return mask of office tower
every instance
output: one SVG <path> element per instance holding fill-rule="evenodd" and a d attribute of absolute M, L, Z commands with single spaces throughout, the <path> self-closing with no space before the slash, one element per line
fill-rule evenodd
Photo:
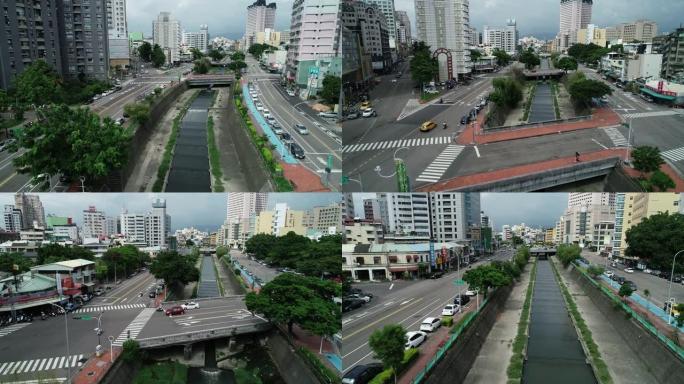
<path fill-rule="evenodd" d="M 343 27 L 357 34 L 360 38 L 362 50 L 366 55 L 370 55 L 373 70 L 379 72 L 387 71 L 391 69 L 392 65 L 392 53 L 390 47 L 390 36 L 389 32 L 394 29 L 394 24 L 390 24 L 386 19 L 384 13 L 380 11 L 377 4 L 368 4 L 358 1 L 346 1 L 342 4 L 341 11 L 341 18 Z"/>
<path fill-rule="evenodd" d="M 179 21 L 174 19 L 169 12 L 160 12 L 156 21 L 153 21 L 153 42 L 161 47 L 166 56 L 167 63 L 180 62 L 181 27 Z"/>
<path fill-rule="evenodd" d="M 83 238 L 97 238 L 102 237 L 107 235 L 106 230 L 106 220 L 104 212 L 97 210 L 95 206 L 90 206 L 88 209 L 83 211 L 82 234 Z"/>
<path fill-rule="evenodd" d="M 204 53 L 208 52 L 208 44 L 209 40 L 208 25 L 200 25 L 200 32 L 183 32 L 182 40 L 182 44 L 188 49 L 195 48 Z"/>
<path fill-rule="evenodd" d="M 120 217 L 121 225 L 121 233 L 128 241 L 133 242 L 144 243 L 146 240 L 146 222 L 144 214 L 123 212 Z"/>
<path fill-rule="evenodd" d="M 313 222 L 306 226 L 315 230 L 326 233 L 331 227 L 335 228 L 337 232 L 340 232 L 342 224 L 341 217 L 341 205 L 338 203 L 333 203 L 328 206 L 320 207 L 314 207 L 312 214 Z"/>
<path fill-rule="evenodd" d="M 17 193 L 15 196 L 15 205 L 22 213 L 22 229 L 32 229 L 35 227 L 45 228 L 46 224 L 43 206 L 38 195 L 27 195 L 23 193 Z"/>
<path fill-rule="evenodd" d="M 515 19 L 508 19 L 506 27 L 495 27 L 485 26 L 483 32 L 483 44 L 489 45 L 493 48 L 497 48 L 503 50 L 510 55 L 516 54 L 516 48 L 518 40 L 518 33 L 516 21 Z"/>
<path fill-rule="evenodd" d="M 415 6 L 417 39 L 426 43 L 430 48 L 432 52 L 442 48 L 448 50 L 451 56 L 451 73 L 449 73 L 449 63 L 445 54 L 438 55 L 439 65 L 439 81 L 444 81 L 471 73 L 471 64 L 469 46 L 469 0 L 415 0 Z"/>
<path fill-rule="evenodd" d="M 266 209 L 268 202 L 268 194 L 262 193 L 229 193 L 227 199 L 227 207 L 226 222 L 229 223 L 242 218 L 247 218 L 258 215 L 262 211 Z"/>
<path fill-rule="evenodd" d="M 4 225 L 5 231 L 12 232 L 17 232 L 21 231 L 22 227 L 22 212 L 13 205 L 5 205 L 4 210 Z"/>
<path fill-rule="evenodd" d="M 378 196 L 386 202 L 388 220 L 386 224 L 388 233 L 403 234 L 414 234 L 418 236 L 428 237 L 431 235 L 430 220 L 430 207 L 428 194 L 424 193 L 383 193 Z"/>
<path fill-rule="evenodd" d="M 577 32 L 581 29 L 585 29 L 591 21 L 593 0 L 561 0 L 560 5 L 560 20 L 559 33 L 557 37 L 558 42 L 557 45 L 560 51 L 564 51 L 575 43 L 577 38 Z"/>
<path fill-rule="evenodd" d="M 109 55 L 107 21 L 107 16 L 105 0 L 91 0 L 87 6 L 81 2 L 65 1 L 59 1 L 59 14 L 62 62 L 64 74 L 74 78 L 82 76 L 104 80 L 109 79 Z"/>
<path fill-rule="evenodd" d="M 167 238 L 170 231 L 170 217 L 166 212 L 166 201 L 163 199 L 155 199 L 152 203 L 152 209 L 145 218 L 145 240 L 148 246 L 154 247 L 157 246 L 164 248 L 167 246 Z"/>
<path fill-rule="evenodd" d="M 396 40 L 398 44 L 410 45 L 412 41 L 412 36 L 411 23 L 408 15 L 406 11 L 399 10 L 395 11 L 396 35 Z"/>
<path fill-rule="evenodd" d="M 255 37 L 258 32 L 263 32 L 267 29 L 275 29 L 275 15 L 277 7 L 275 2 L 268 4 L 267 5 L 266 0 L 256 0 L 254 3 L 247 7 L 247 15 L 244 39 L 245 39 L 245 48 L 248 49 L 251 45 L 255 43 Z"/>
<path fill-rule="evenodd" d="M 3 1 L 4 21 L 4 28 L 0 28 L 0 80 L 0 88 L 5 89 L 12 87 L 12 79 L 19 74 L 28 66 L 38 60 L 43 60 L 53 68 L 61 75 L 63 70 L 60 40 L 57 1 L 49 0 L 37 0 L 29 2 L 23 0 Z"/>
<path fill-rule="evenodd" d="M 569 193 L 568 198 L 568 207 L 587 205 L 599 205 L 614 206 L 615 202 L 615 193 L 606 193 L 578 192 L 573 193 Z"/>
<path fill-rule="evenodd" d="M 294 0 L 292 11 L 290 34 L 290 43 L 287 56 L 287 74 L 289 79 L 294 79 L 300 62 L 335 57 L 338 51 L 339 37 L 338 28 L 339 30 L 338 16 L 340 4 L 340 0 Z"/>
<path fill-rule="evenodd" d="M 383 14 L 388 30 L 388 35 L 389 45 L 392 50 L 396 48 L 397 35 L 396 34 L 396 24 L 395 13 L 394 0 L 362 0 L 367 4 L 371 5 L 372 4 L 376 5 L 378 10 Z"/>
<path fill-rule="evenodd" d="M 111 236 L 116 235 L 120 233 L 119 224 L 119 218 L 117 217 L 105 217 L 105 221 L 104 225 L 105 233 L 106 236 Z"/>
<path fill-rule="evenodd" d="M 656 22 L 651 20 L 637 20 L 637 21 L 619 24 L 616 28 L 620 37 L 624 43 L 629 43 L 635 40 L 642 42 L 651 42 L 653 38 L 657 35 L 658 28 Z"/>

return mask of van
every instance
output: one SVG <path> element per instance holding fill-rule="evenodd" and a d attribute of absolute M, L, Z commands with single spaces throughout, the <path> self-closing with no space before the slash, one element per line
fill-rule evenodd
<path fill-rule="evenodd" d="M 294 142 L 290 144 L 290 151 L 293 156 L 298 159 L 304 159 L 305 157 L 304 151 L 303 151 L 302 147 L 298 145 L 298 144 Z"/>

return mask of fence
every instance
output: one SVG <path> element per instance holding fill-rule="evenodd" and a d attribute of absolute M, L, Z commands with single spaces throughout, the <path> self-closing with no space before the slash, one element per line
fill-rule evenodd
<path fill-rule="evenodd" d="M 249 274 L 249 271 L 236 260 L 233 260 L 233 267 L 240 269 L 242 279 L 248 286 L 251 290 L 258 292 L 262 289 L 261 285 L 255 280 L 253 276 Z"/>
<path fill-rule="evenodd" d="M 571 118 L 563 119 L 551 120 L 533 123 L 528 123 L 517 125 L 510 126 L 490 127 L 484 127 L 484 131 L 485 135 L 488 133 L 493 133 L 505 131 L 513 131 L 522 129 L 543 127 L 544 126 L 556 124 L 590 120 L 592 116 L 590 114 L 585 116 L 579 116 Z"/>

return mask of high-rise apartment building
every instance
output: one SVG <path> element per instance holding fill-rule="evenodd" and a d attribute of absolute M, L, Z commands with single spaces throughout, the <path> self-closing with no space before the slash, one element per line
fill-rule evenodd
<path fill-rule="evenodd" d="M 411 22 L 409 17 L 406 11 L 399 10 L 395 11 L 396 35 L 396 40 L 397 44 L 410 45 L 412 42 L 412 37 Z"/>
<path fill-rule="evenodd" d="M 361 49 L 365 54 L 370 56 L 373 70 L 379 72 L 390 70 L 392 66 L 392 54 L 389 41 L 390 35 L 390 30 L 393 30 L 393 24 L 389 24 L 383 12 L 381 12 L 377 4 L 367 4 L 361 1 L 344 1 L 341 7 L 341 16 L 342 26 L 356 34 L 360 37 Z"/>
<path fill-rule="evenodd" d="M 388 232 L 398 234 L 413 234 L 419 236 L 429 237 L 431 235 L 430 220 L 430 207 L 428 194 L 424 193 L 384 193 L 379 195 L 381 199 L 386 200 L 388 220 L 386 224 Z"/>
<path fill-rule="evenodd" d="M 376 5 L 378 10 L 383 14 L 388 30 L 388 37 L 389 45 L 391 49 L 395 49 L 397 44 L 396 25 L 395 13 L 394 0 L 362 0 L 364 3 Z"/>
<path fill-rule="evenodd" d="M 22 212 L 13 205 L 5 205 L 4 210 L 4 227 L 5 231 L 10 232 L 20 232 L 22 228 Z"/>
<path fill-rule="evenodd" d="M 577 42 L 577 32 L 581 29 L 585 29 L 591 21 L 593 0 L 560 0 L 560 14 L 559 33 L 557 36 L 557 47 L 560 51 L 564 51 Z"/>
<path fill-rule="evenodd" d="M 469 33 L 470 29 L 469 22 L 469 0 L 415 0 L 415 7 L 417 39 L 426 43 L 434 51 L 442 48 L 448 50 L 451 56 L 451 73 L 449 73 L 449 67 L 447 55 L 439 54 L 439 80 L 444 81 L 471 73 L 471 63 L 469 47 L 470 39 Z"/>
<path fill-rule="evenodd" d="M 581 244 L 590 244 L 595 245 L 597 241 L 602 240 L 594 237 L 596 226 L 605 223 L 614 223 L 615 219 L 615 206 L 603 205 L 589 205 L 579 205 L 569 206 L 561 218 L 562 234 L 561 243 L 572 244 L 572 243 Z M 609 228 L 604 228 L 603 232 Z"/>
<path fill-rule="evenodd" d="M 307 229 L 304 224 L 305 212 L 293 210 L 285 203 L 277 203 L 273 210 L 260 212 L 256 219 L 254 233 L 259 234 L 271 234 L 275 236 L 283 236 L 290 232 L 293 232 L 302 236 L 306 235 Z"/>
<path fill-rule="evenodd" d="M 430 193 L 430 206 L 432 233 L 432 238 L 438 242 L 447 242 L 466 241 L 469 237 L 469 228 L 474 227 L 479 227 L 481 222 L 480 215 L 480 204 L 479 193 Z"/>
<path fill-rule="evenodd" d="M 256 216 L 262 211 L 267 208 L 268 200 L 268 194 L 264 193 L 229 193 L 227 199 L 227 207 L 226 222 L 231 222 L 234 220 Z"/>
<path fill-rule="evenodd" d="M 581 193 L 578 192 L 574 193 L 569 193 L 568 198 L 568 207 L 592 205 L 601 205 L 614 206 L 616 193 L 601 193 L 583 192 Z"/>
<path fill-rule="evenodd" d="M 619 24 L 616 28 L 620 37 L 625 43 L 629 43 L 635 40 L 642 42 L 651 42 L 653 38 L 657 35 L 658 28 L 656 22 L 651 20 L 639 20 L 632 22 Z"/>
<path fill-rule="evenodd" d="M 129 241 L 143 243 L 145 242 L 146 222 L 144 214 L 123 212 L 120 217 L 121 227 L 121 234 Z"/>
<path fill-rule="evenodd" d="M 156 246 L 164 248 L 168 245 L 167 240 L 170 230 L 171 218 L 166 212 L 166 201 L 163 199 L 157 199 L 152 202 L 152 209 L 145 218 L 145 240 L 148 246 L 154 247 Z"/>
<path fill-rule="evenodd" d="M 62 62 L 64 74 L 74 78 L 83 75 L 101 80 L 107 80 L 109 76 L 109 54 L 106 5 L 106 0 L 90 0 L 87 5 L 80 1 L 59 1 L 59 10 Z"/>
<path fill-rule="evenodd" d="M 130 62 L 130 46 L 128 34 L 126 7 L 126 0 L 106 0 L 106 8 L 108 35 L 108 46 L 110 67 L 117 67 L 125 68 L 129 66 Z"/>
<path fill-rule="evenodd" d="M 483 33 L 483 44 L 491 46 L 492 49 L 497 48 L 503 50 L 510 55 L 515 54 L 519 36 L 515 19 L 508 19 L 506 27 L 498 27 L 484 26 Z M 476 43 L 472 45 L 478 44 Z"/>
<path fill-rule="evenodd" d="M 83 211 L 82 234 L 83 238 L 97 238 L 102 237 L 107 235 L 106 226 L 106 218 L 104 212 L 97 210 L 95 206 L 90 206 L 88 209 Z"/>
<path fill-rule="evenodd" d="M 277 7 L 275 2 L 268 4 L 267 5 L 266 0 L 256 0 L 254 3 L 247 7 L 247 15 L 244 39 L 245 39 L 245 48 L 248 49 L 251 45 L 255 43 L 256 34 L 259 32 L 263 32 L 267 29 L 275 29 L 275 16 Z"/>
<path fill-rule="evenodd" d="M 312 212 L 313 220 L 311 227 L 315 230 L 327 233 L 330 228 L 335 228 L 336 232 L 340 232 L 342 227 L 341 212 L 341 206 L 337 203 L 333 203 L 328 206 L 322 207 L 314 207 Z"/>
<path fill-rule="evenodd" d="M 183 32 L 182 37 L 182 44 L 188 49 L 194 48 L 199 50 L 200 52 L 205 53 L 208 51 L 208 44 L 209 40 L 208 25 L 200 25 L 200 32 Z"/>
<path fill-rule="evenodd" d="M 287 73 L 288 79 L 294 79 L 297 75 L 298 67 L 300 62 L 336 57 L 338 52 L 339 44 L 339 27 L 338 17 L 340 5 L 340 0 L 294 0 L 292 11 L 290 34 L 290 43 L 287 56 Z"/>
<path fill-rule="evenodd" d="M 684 55 L 684 27 L 681 27 L 668 34 L 656 36 L 653 40 L 654 49 L 658 53 L 662 53 L 662 69 L 661 74 L 663 79 L 681 84 L 684 84 Z"/>
<path fill-rule="evenodd" d="M 45 228 L 46 226 L 45 216 L 43 206 L 38 195 L 29 195 L 22 193 L 17 193 L 15 196 L 15 205 L 22 213 L 22 229 L 32 229 L 35 227 Z"/>
<path fill-rule="evenodd" d="M 153 42 L 161 47 L 166 56 L 167 63 L 172 63 L 180 61 L 181 29 L 180 21 L 174 19 L 169 12 L 160 12 L 157 18 L 157 20 L 153 21 Z"/>

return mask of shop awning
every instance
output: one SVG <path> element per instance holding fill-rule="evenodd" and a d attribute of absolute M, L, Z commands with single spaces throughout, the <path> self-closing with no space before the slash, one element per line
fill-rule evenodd
<path fill-rule="evenodd" d="M 662 100 L 673 101 L 677 98 L 675 96 L 663 95 L 652 90 L 648 88 L 642 87 L 640 91 L 649 95 L 650 96 L 661 99 Z"/>

